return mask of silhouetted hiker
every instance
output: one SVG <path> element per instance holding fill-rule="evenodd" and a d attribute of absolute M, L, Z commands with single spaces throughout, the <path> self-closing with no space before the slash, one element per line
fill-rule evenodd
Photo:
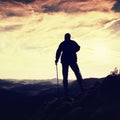
<path fill-rule="evenodd" d="M 71 68 L 74 72 L 80 87 L 81 91 L 82 92 L 83 92 L 82 79 L 82 78 L 79 68 L 77 64 L 77 56 L 76 51 L 77 53 L 80 49 L 80 46 L 74 41 L 70 39 L 71 37 L 72 36 L 68 33 L 66 33 L 64 37 L 65 37 L 65 40 L 62 42 L 60 44 L 56 52 L 56 57 L 55 64 L 57 65 L 59 58 L 61 57 L 62 68 L 63 80 L 64 91 L 65 97 L 68 96 L 68 70 L 70 65 Z"/>

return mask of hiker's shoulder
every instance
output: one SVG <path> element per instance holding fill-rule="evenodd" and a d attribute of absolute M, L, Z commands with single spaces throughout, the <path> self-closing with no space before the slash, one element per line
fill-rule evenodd
<path fill-rule="evenodd" d="M 60 47 L 61 46 L 65 45 L 65 41 L 63 41 L 60 43 Z"/>
<path fill-rule="evenodd" d="M 77 42 L 74 40 L 70 40 L 70 42 L 75 43 Z"/>
<path fill-rule="evenodd" d="M 75 40 L 71 40 L 71 44 L 75 45 L 79 45 L 78 44 Z"/>

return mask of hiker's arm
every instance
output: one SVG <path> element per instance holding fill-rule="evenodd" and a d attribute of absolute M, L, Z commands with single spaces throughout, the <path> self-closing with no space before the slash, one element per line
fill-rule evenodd
<path fill-rule="evenodd" d="M 56 52 L 56 57 L 55 64 L 57 65 L 59 59 L 62 51 L 62 45 L 60 44 Z"/>
<path fill-rule="evenodd" d="M 78 52 L 80 50 L 80 46 L 75 42 L 75 52 Z"/>

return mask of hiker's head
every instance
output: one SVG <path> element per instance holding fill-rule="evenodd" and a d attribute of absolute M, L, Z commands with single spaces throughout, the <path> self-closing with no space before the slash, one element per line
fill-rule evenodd
<path fill-rule="evenodd" d="M 69 33 L 66 33 L 64 37 L 65 37 L 65 40 L 70 40 L 71 36 Z"/>

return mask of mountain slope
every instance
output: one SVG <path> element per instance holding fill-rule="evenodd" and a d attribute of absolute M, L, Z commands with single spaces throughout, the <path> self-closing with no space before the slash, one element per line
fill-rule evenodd
<path fill-rule="evenodd" d="M 77 94 L 79 93 L 79 88 L 76 81 L 70 82 L 69 87 L 71 97 L 67 99 L 63 98 L 63 89 L 61 84 L 58 89 L 56 85 L 56 84 L 53 83 L 48 81 L 30 82 L 16 82 L 18 83 L 7 81 L 0 81 L 1 86 L 0 93 L 0 100 L 1 98 L 0 105 L 0 111 L 2 120 L 6 120 L 10 119 L 15 120 L 56 120 L 67 120 L 65 119 L 74 120 L 108 120 L 106 119 L 114 120 L 112 119 L 119 120 L 120 118 L 119 112 L 120 108 L 120 86 L 119 88 L 120 82 L 120 75 L 115 75 L 117 76 L 108 76 L 104 78 L 99 79 L 95 78 L 85 79 L 83 83 L 85 89 L 85 93 L 81 95 Z M 36 92 L 35 93 L 34 95 L 32 91 Z"/>

